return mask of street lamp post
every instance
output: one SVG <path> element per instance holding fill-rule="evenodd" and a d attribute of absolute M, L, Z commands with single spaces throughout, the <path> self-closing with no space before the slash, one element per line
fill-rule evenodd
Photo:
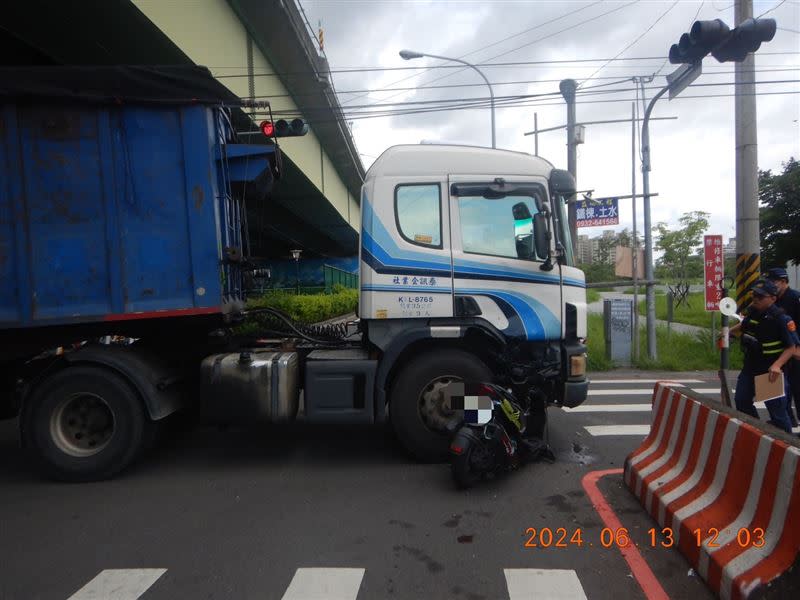
<path fill-rule="evenodd" d="M 457 62 L 475 70 L 484 80 L 489 89 L 491 109 L 491 126 L 492 148 L 496 148 L 495 121 L 495 107 L 493 90 L 491 84 L 482 72 L 474 65 L 458 58 L 453 58 L 435 55 L 408 50 L 400 50 L 399 55 L 405 60 L 409 60 L 424 57 L 428 57 L 436 59 Z"/>
<path fill-rule="evenodd" d="M 296 294 L 299 295 L 299 288 L 300 290 L 299 281 L 299 261 L 302 250 L 296 249 L 290 251 L 295 261 L 296 267 Z"/>

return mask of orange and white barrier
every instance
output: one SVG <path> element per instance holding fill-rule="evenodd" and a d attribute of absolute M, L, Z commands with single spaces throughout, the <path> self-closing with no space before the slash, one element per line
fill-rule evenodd
<path fill-rule="evenodd" d="M 748 598 L 756 589 L 774 580 L 795 565 L 793 577 L 800 568 L 796 563 L 800 549 L 800 443 L 772 437 L 747 421 L 747 417 L 708 400 L 692 397 L 684 388 L 674 389 L 667 383 L 656 383 L 653 395 L 653 419 L 649 436 L 625 461 L 624 477 L 626 484 L 660 526 L 667 546 L 670 538 L 711 589 L 724 599 Z"/>

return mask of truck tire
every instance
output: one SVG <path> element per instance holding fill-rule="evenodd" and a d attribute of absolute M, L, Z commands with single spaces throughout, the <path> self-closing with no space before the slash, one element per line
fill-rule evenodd
<path fill-rule="evenodd" d="M 78 365 L 69 367 L 50 376 L 35 389 L 23 405 L 20 423 L 21 441 L 44 474 L 53 479 L 64 481 L 91 481 L 109 478 L 130 464 L 147 445 L 154 424 L 149 421 L 142 402 L 130 385 L 120 375 L 101 367 Z"/>
<path fill-rule="evenodd" d="M 490 381 L 493 373 L 479 358 L 467 352 L 453 349 L 448 349 L 421 355 L 404 366 L 392 385 L 389 398 L 390 421 L 401 444 L 415 457 L 424 462 L 445 462 L 448 458 L 450 441 L 452 434 L 446 427 L 448 421 L 456 420 L 459 416 L 442 408 L 444 386 L 454 381 Z"/>

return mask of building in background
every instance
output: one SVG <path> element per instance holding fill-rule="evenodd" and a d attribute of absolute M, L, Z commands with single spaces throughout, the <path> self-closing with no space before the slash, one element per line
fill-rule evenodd
<path fill-rule="evenodd" d="M 577 259 L 580 264 L 605 264 L 614 265 L 616 261 L 617 243 L 617 233 L 613 230 L 604 230 L 601 235 L 591 238 L 587 235 L 583 234 L 578 236 L 577 250 Z"/>

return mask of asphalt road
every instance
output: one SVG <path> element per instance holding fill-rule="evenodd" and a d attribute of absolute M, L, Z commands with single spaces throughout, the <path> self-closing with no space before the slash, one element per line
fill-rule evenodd
<path fill-rule="evenodd" d="M 550 409 L 550 441 L 558 457 L 554 464 L 537 463 L 464 493 L 453 488 L 447 465 L 420 465 L 409 460 L 384 428 L 324 428 L 298 424 L 287 429 L 225 430 L 202 428 L 173 436 L 144 460 L 111 482 L 69 485 L 46 482 L 30 470 L 18 448 L 14 421 L 0 422 L 0 599 L 144 599 L 209 598 L 298 600 L 302 598 L 391 599 L 448 598 L 462 600 L 542 598 L 639 599 L 647 597 L 617 546 L 603 547 L 601 533 L 605 526 L 581 484 L 584 476 L 593 471 L 621 468 L 626 455 L 644 439 L 642 431 L 615 434 L 621 426 L 649 425 L 650 414 L 640 409 L 648 401 L 653 382 L 613 382 L 596 377 L 587 406 L 617 405 L 583 413 Z M 703 600 L 712 596 L 676 550 L 651 545 L 649 529 L 656 526 L 627 491 L 618 473 L 601 477 L 598 486 L 669 597 Z M 602 378 L 632 379 L 624 374 L 604 374 Z M 713 380 L 689 387 L 713 388 Z M 556 536 L 547 546 L 546 528 Z M 554 547 L 561 534 L 565 547 Z"/>

